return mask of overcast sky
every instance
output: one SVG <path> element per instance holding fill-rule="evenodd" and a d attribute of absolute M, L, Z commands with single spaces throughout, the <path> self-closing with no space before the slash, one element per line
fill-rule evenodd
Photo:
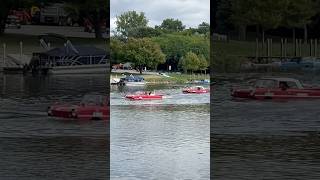
<path fill-rule="evenodd" d="M 167 18 L 172 18 L 181 20 L 186 27 L 196 27 L 202 22 L 206 22 L 210 23 L 210 0 L 111 0 L 111 18 L 110 22 L 111 30 L 115 30 L 116 24 L 115 26 L 116 16 L 120 15 L 124 12 L 131 10 L 134 10 L 138 12 L 145 12 L 146 17 L 150 21 L 148 25 L 153 27 L 156 25 L 160 25 L 162 21 Z"/>

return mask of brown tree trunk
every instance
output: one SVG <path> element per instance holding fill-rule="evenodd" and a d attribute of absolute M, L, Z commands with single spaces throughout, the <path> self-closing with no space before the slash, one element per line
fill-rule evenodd
<path fill-rule="evenodd" d="M 245 25 L 241 25 L 239 28 L 239 40 L 246 40 L 246 26 Z"/>
<path fill-rule="evenodd" d="M 294 26 L 292 30 L 293 32 L 293 40 L 292 40 L 294 47 L 294 56 L 296 56 L 297 55 L 296 50 L 296 32 Z"/>
<path fill-rule="evenodd" d="M 101 10 L 97 9 L 94 16 L 94 20 L 93 24 L 95 32 L 95 38 L 100 39 L 104 37 L 102 37 L 101 24 L 101 20 L 100 11 Z"/>
<path fill-rule="evenodd" d="M 308 36 L 307 24 L 305 24 L 304 27 L 304 43 L 307 44 Z"/>

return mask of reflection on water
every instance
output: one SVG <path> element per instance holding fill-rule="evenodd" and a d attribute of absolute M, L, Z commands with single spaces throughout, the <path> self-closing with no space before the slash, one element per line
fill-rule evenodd
<path fill-rule="evenodd" d="M 181 95 L 181 87 L 147 87 L 148 90 L 155 90 L 172 97 L 161 101 L 128 101 L 122 98 L 126 93 L 136 91 L 131 89 L 126 90 L 114 91 L 111 94 L 111 148 L 111 178 L 120 179 L 209 179 L 210 174 L 209 169 L 210 165 L 209 158 L 209 94 L 199 95 Z"/>
<path fill-rule="evenodd" d="M 239 101 L 233 100 L 230 96 L 230 87 L 240 85 L 244 82 L 250 79 L 260 77 L 256 75 L 250 77 L 243 75 L 224 79 L 216 79 L 217 83 L 215 86 L 214 96 L 212 96 L 211 132 L 212 162 L 212 174 L 215 179 L 320 179 L 320 164 L 319 155 L 320 141 L 319 137 L 320 127 L 319 119 L 320 115 L 319 107 L 320 101 L 316 100 L 282 101 L 261 101 L 247 100 Z M 306 76 L 290 75 L 289 77 L 297 78 L 308 84 L 320 84 L 320 78 L 312 76 Z"/>
<path fill-rule="evenodd" d="M 108 176 L 109 155 L 108 154 L 109 146 L 108 123 L 101 121 L 79 122 L 68 122 L 47 117 L 46 111 L 48 106 L 56 101 L 79 102 L 83 95 L 89 92 L 96 92 L 107 94 L 106 78 L 103 76 L 64 76 L 38 77 L 15 75 L 0 75 L 1 94 L 0 95 L 0 119 L 1 123 L 0 130 L 0 179 L 80 179 L 84 178 L 95 179 L 106 179 Z"/>

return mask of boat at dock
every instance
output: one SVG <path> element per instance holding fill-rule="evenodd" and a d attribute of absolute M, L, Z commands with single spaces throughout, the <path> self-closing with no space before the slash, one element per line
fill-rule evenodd
<path fill-rule="evenodd" d="M 33 56 L 29 65 L 33 72 L 40 72 L 44 74 L 107 74 L 110 65 L 107 61 L 107 52 L 103 49 L 98 48 L 93 46 L 81 45 L 74 46 L 70 41 L 63 37 L 55 35 L 50 35 L 45 36 L 41 36 L 40 43 L 47 50 L 43 52 L 33 53 Z M 52 48 L 48 45 L 49 41 L 47 36 L 56 38 L 64 40 L 64 46 L 60 47 Z"/>
<path fill-rule="evenodd" d="M 231 88 L 231 96 L 237 98 L 255 99 L 259 100 L 274 99 L 311 99 L 320 98 L 320 87 L 315 87 L 303 85 L 299 80 L 291 78 L 285 78 L 270 77 L 266 78 L 262 78 L 257 80 L 254 85 L 248 88 Z"/>
<path fill-rule="evenodd" d="M 143 77 L 130 75 L 131 76 L 125 76 L 127 77 L 120 78 L 120 80 L 117 84 L 120 86 L 145 86 L 146 84 L 146 82 L 145 82 Z"/>

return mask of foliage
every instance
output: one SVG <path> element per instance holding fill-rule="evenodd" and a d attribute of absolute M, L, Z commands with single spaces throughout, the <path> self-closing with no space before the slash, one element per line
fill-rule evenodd
<path fill-rule="evenodd" d="M 303 27 L 303 25 L 308 24 L 311 22 L 311 17 L 313 17 L 316 13 L 315 9 L 312 7 L 315 7 L 315 5 L 313 1 L 311 0 L 290 0 L 289 2 L 288 0 L 283 13 L 283 20 L 282 22 L 284 26 L 295 28 Z"/>
<path fill-rule="evenodd" d="M 200 59 L 199 58 L 195 53 L 191 52 L 187 52 L 185 56 L 182 59 L 180 63 L 180 65 L 184 71 L 184 72 L 193 71 L 191 72 L 199 70 Z"/>
<path fill-rule="evenodd" d="M 158 37 L 156 37 L 152 38 L 153 41 L 159 44 L 162 50 L 166 56 L 166 60 L 167 64 L 174 65 L 172 66 L 177 67 L 178 64 L 181 57 L 185 56 L 187 52 L 191 51 L 192 52 L 198 55 L 202 55 L 207 59 L 209 59 L 209 54 L 210 50 L 209 39 L 205 39 L 201 37 L 197 36 L 187 36 L 171 34 L 165 34 Z"/>
<path fill-rule="evenodd" d="M 198 25 L 198 27 L 196 31 L 200 34 L 205 34 L 210 33 L 210 24 L 205 22 L 202 22 L 202 23 Z"/>
<path fill-rule="evenodd" d="M 161 30 L 150 27 L 135 27 L 137 28 L 133 28 L 128 31 L 128 37 L 138 38 L 142 38 L 149 37 L 149 38 L 159 36 L 162 34 Z"/>
<path fill-rule="evenodd" d="M 124 48 L 125 44 L 121 41 L 117 39 L 113 38 L 111 38 L 110 45 L 111 52 L 110 55 L 112 64 L 120 63 L 125 59 Z"/>
<path fill-rule="evenodd" d="M 133 29 L 138 28 L 147 27 L 148 21 L 146 17 L 145 16 L 144 12 L 137 13 L 136 11 L 128 11 L 116 17 L 116 26 L 117 33 L 126 38 L 130 37 L 129 36 L 129 32 L 135 30 Z"/>
<path fill-rule="evenodd" d="M 165 56 L 162 52 L 158 44 L 157 44 L 153 42 L 148 38 L 144 38 L 140 39 L 130 38 L 124 47 L 124 52 L 125 60 L 132 62 L 139 70 L 141 74 L 142 72 L 143 67 L 155 68 L 158 64 L 166 62 L 165 61 Z"/>
<path fill-rule="evenodd" d="M 169 18 L 164 20 L 163 20 L 162 24 L 157 28 L 159 28 L 165 31 L 166 32 L 179 32 L 184 30 L 185 28 L 185 27 L 180 20 L 171 18 Z"/>
<path fill-rule="evenodd" d="M 208 68 L 209 64 L 207 59 L 202 55 L 198 56 L 199 58 L 198 70 L 202 71 L 206 71 Z"/>

